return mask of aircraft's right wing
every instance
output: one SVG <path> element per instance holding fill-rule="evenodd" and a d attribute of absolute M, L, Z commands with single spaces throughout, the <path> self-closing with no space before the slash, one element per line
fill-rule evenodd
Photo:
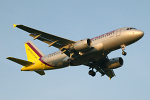
<path fill-rule="evenodd" d="M 60 37 L 54 35 L 44 32 L 31 28 L 23 25 L 17 25 L 13 24 L 15 28 L 16 27 L 19 28 L 32 34 L 29 35 L 35 39 L 33 40 L 37 39 L 48 44 L 50 45 L 48 46 L 53 46 L 59 49 L 63 47 L 64 46 L 68 45 L 69 44 L 75 43 L 75 41 L 70 40 Z"/>
<path fill-rule="evenodd" d="M 103 73 L 102 70 L 100 70 L 99 71 L 102 75 L 105 74 L 110 78 L 108 79 L 110 79 L 115 76 L 115 74 L 113 70 L 111 69 L 108 69 L 104 70 L 105 73 Z"/>

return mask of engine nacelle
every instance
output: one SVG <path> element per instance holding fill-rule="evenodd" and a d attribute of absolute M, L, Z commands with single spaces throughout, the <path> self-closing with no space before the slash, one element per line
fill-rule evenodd
<path fill-rule="evenodd" d="M 115 69 L 121 67 L 123 64 L 123 59 L 120 57 L 116 58 L 110 59 L 109 60 L 106 65 L 108 69 Z"/>
<path fill-rule="evenodd" d="M 91 48 L 91 40 L 89 39 L 86 39 L 78 41 L 69 49 L 79 51 L 83 52 L 86 51 Z"/>

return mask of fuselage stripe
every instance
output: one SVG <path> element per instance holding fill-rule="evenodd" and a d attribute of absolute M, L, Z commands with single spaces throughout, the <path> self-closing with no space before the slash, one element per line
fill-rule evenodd
<path fill-rule="evenodd" d="M 38 55 L 41 59 L 42 55 L 29 43 L 27 43 L 27 45 Z"/>
<path fill-rule="evenodd" d="M 44 64 L 50 66 L 51 67 L 55 67 L 51 65 L 50 65 L 42 60 L 42 58 L 38 59 Z"/>

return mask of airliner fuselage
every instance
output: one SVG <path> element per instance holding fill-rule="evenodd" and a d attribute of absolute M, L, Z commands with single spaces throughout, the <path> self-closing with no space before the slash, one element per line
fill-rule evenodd
<path fill-rule="evenodd" d="M 138 30 L 134 28 L 130 28 L 129 27 L 125 28 L 121 28 L 110 32 L 96 37 L 91 39 L 92 43 L 91 45 L 91 49 L 85 53 L 81 54 L 83 55 L 78 55 L 74 60 L 72 66 L 82 65 L 83 64 L 87 63 L 91 61 L 96 61 L 108 55 L 110 52 L 121 48 L 121 46 L 127 46 L 135 42 L 140 39 L 143 35 L 144 34 L 143 31 Z M 69 58 L 70 60 L 70 57 L 69 57 L 65 54 L 60 51 L 57 51 L 57 52 L 50 54 L 41 58 L 41 61 L 46 64 L 48 65 L 55 66 L 55 68 L 66 67 L 70 65 L 68 61 Z M 99 47 L 102 50 L 98 50 Z"/>

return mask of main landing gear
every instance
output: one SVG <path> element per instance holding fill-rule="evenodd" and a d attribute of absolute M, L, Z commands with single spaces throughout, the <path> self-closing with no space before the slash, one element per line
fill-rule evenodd
<path fill-rule="evenodd" d="M 92 70 L 90 70 L 89 72 L 89 76 L 90 75 L 94 77 L 96 74 L 97 73 Z"/>
<path fill-rule="evenodd" d="M 122 51 L 122 55 L 126 56 L 128 54 L 124 51 L 125 49 L 125 45 L 121 45 Z"/>
<path fill-rule="evenodd" d="M 95 65 L 95 63 L 94 61 L 92 65 L 91 65 L 89 69 L 92 69 L 87 73 L 90 75 L 94 77 L 96 74 L 97 73 L 93 70 Z"/>

